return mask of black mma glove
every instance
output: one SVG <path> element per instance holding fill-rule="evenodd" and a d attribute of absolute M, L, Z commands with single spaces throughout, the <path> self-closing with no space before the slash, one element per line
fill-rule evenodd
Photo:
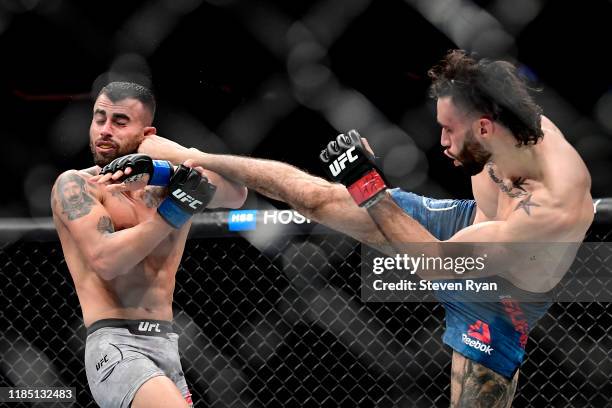
<path fill-rule="evenodd" d="M 100 174 L 114 173 L 120 170 L 124 171 L 129 167 L 133 169 L 130 174 L 122 177 L 119 181 L 128 181 L 135 180 L 141 177 L 145 174 L 149 174 L 149 180 L 147 184 L 157 186 L 167 186 L 174 172 L 174 168 L 170 162 L 162 160 L 153 160 L 150 156 L 143 154 L 130 154 L 116 159 L 102 168 Z"/>
<path fill-rule="evenodd" d="M 327 176 L 330 180 L 344 184 L 354 200 L 358 205 L 366 208 L 376 203 L 382 196 L 388 185 L 382 173 L 374 161 L 374 157 L 364 148 L 359 133 L 355 130 L 351 130 L 345 134 L 338 135 L 335 140 L 331 141 L 320 154 L 319 158 L 323 164 Z"/>
<path fill-rule="evenodd" d="M 168 196 L 159 206 L 157 210 L 161 217 L 173 227 L 178 229 L 190 219 L 195 214 L 203 211 L 212 199 L 216 191 L 216 186 L 210 183 L 205 176 L 201 176 L 199 172 L 181 164 L 176 170 L 170 180 L 168 186 Z"/>

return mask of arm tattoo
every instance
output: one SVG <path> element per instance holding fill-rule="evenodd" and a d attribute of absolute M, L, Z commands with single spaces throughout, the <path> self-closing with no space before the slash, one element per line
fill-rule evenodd
<path fill-rule="evenodd" d="M 513 379 L 508 379 L 485 367 L 469 359 L 465 358 L 465 363 L 460 367 L 454 368 L 451 379 L 454 387 L 459 387 L 457 400 L 452 401 L 451 408 L 461 408 L 465 407 L 484 408 L 507 408 L 511 407 L 518 380 L 518 375 L 515 375 Z"/>
<path fill-rule="evenodd" d="M 102 216 L 99 220 L 97 226 L 97 230 L 104 235 L 105 234 L 109 234 L 114 232 L 114 227 L 110 217 L 106 216 Z"/>
<path fill-rule="evenodd" d="M 528 194 L 523 186 L 528 184 L 525 178 L 520 177 L 512 181 L 512 183 L 509 187 L 503 180 L 496 175 L 493 167 L 493 163 L 489 162 L 487 165 L 487 171 L 491 179 L 497 184 L 501 191 L 509 196 L 509 197 L 514 198 L 522 197 Z"/>
<path fill-rule="evenodd" d="M 166 196 L 167 194 L 167 189 L 162 187 L 147 187 L 144 192 L 142 199 L 145 204 L 147 208 L 157 208 Z"/>
<path fill-rule="evenodd" d="M 527 215 L 531 215 L 530 210 L 531 212 L 530 207 L 539 207 L 540 205 L 532 201 L 531 200 L 532 194 L 529 194 L 528 196 L 519 202 L 515 208 L 515 211 L 521 208 L 525 211 Z"/>
<path fill-rule="evenodd" d="M 58 181 L 57 193 L 62 206 L 62 213 L 65 214 L 68 220 L 75 220 L 89 214 L 94 204 L 92 197 L 88 193 L 87 183 L 85 179 L 75 173 L 69 173 L 62 175 Z"/>
<path fill-rule="evenodd" d="M 135 183 L 143 179 L 145 175 L 145 173 L 140 173 L 135 175 L 127 177 L 124 181 L 124 183 L 129 185 L 130 184 Z"/>

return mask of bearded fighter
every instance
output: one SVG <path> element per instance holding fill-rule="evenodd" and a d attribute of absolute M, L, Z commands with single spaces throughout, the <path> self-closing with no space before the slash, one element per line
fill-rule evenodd
<path fill-rule="evenodd" d="M 155 134 L 156 130 L 152 125 L 155 109 L 155 98 L 147 88 L 133 83 L 113 82 L 103 88 L 95 101 L 90 129 L 90 144 L 96 166 L 85 171 L 69 170 L 59 176 L 52 191 L 53 218 L 60 238 L 65 258 L 77 291 L 87 332 L 85 356 L 85 368 L 91 393 L 99 406 L 111 408 L 189 407 L 193 404 L 181 366 L 178 349 L 178 336 L 173 327 L 172 301 L 176 274 L 182 255 L 193 215 L 208 207 L 240 208 L 246 197 L 246 189 L 209 171 L 196 167 L 188 161 L 177 167 L 166 161 L 153 160 L 147 155 L 134 153 L 143 140 Z M 126 181 L 130 185 L 130 191 L 110 193 L 91 180 L 100 173 L 112 172 L 124 163 L 138 169 L 140 173 Z"/>
<path fill-rule="evenodd" d="M 319 156 L 332 183 L 311 175 L 287 164 L 268 160 L 206 153 L 184 147 L 158 136 L 147 137 L 139 146 L 139 152 L 176 163 L 189 159 L 198 165 L 215 172 L 273 199 L 283 201 L 309 218 L 389 253 L 401 252 L 403 243 L 472 242 L 504 243 L 541 242 L 581 242 L 593 218 L 593 206 L 590 191 L 590 176 L 582 159 L 551 120 L 544 116 L 530 94 L 528 87 L 512 64 L 502 61 L 478 60 L 460 50 L 453 50 L 428 73 L 432 80 L 431 95 L 437 102 L 437 118 L 442 130 L 440 140 L 446 155 L 471 175 L 474 200 L 435 200 L 390 187 L 373 161 L 365 140 L 354 130 L 331 141 Z M 559 279 L 532 271 L 522 272 L 514 270 L 503 278 L 503 285 L 496 302 L 472 303 L 442 291 L 437 294 L 446 311 L 446 329 L 443 341 L 453 349 L 451 380 L 451 407 L 510 407 L 517 384 L 519 368 L 523 360 L 529 332 L 551 304 L 547 301 L 522 303 L 513 295 L 518 293 L 521 298 L 547 293 Z M 454 279 L 458 276 L 430 274 L 424 270 L 423 277 L 430 279 Z M 561 264 L 571 262 L 571 256 L 556 260 Z M 112 176 L 106 175 L 102 181 L 110 181 Z"/>

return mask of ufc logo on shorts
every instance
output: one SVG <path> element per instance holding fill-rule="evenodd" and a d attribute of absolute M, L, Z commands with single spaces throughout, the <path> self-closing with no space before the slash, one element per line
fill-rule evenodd
<path fill-rule="evenodd" d="M 198 208 L 202 203 L 202 201 L 195 199 L 191 196 L 186 193 L 179 188 L 178 188 L 171 194 L 174 196 L 182 202 L 186 203 L 190 203 L 188 205 L 192 208 L 197 210 Z"/>
<path fill-rule="evenodd" d="M 159 328 L 159 323 L 155 323 L 155 324 L 149 322 L 143 321 L 139 323 L 138 330 L 144 332 L 150 332 L 154 331 L 160 333 L 161 331 Z"/>
<path fill-rule="evenodd" d="M 104 357 L 100 359 L 100 360 L 96 365 L 96 370 L 99 371 L 105 363 L 109 362 L 108 361 L 108 355 L 104 355 Z"/>
<path fill-rule="evenodd" d="M 340 155 L 336 160 L 329 165 L 330 170 L 333 176 L 337 176 L 340 172 L 346 168 L 346 162 L 352 163 L 357 160 L 358 156 L 352 154 L 355 149 L 355 145 Z"/>

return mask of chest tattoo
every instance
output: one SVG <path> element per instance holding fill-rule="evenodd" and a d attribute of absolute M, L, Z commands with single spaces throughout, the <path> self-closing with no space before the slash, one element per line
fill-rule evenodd
<path fill-rule="evenodd" d="M 515 211 L 519 209 L 523 209 L 526 213 L 527 215 L 531 215 L 530 208 L 531 207 L 540 207 L 540 205 L 532 201 L 531 200 L 532 195 L 530 193 L 528 196 L 520 201 L 515 208 Z"/>
<path fill-rule="evenodd" d="M 493 163 L 490 161 L 487 165 L 487 171 L 489 176 L 493 181 L 500 189 L 500 190 L 511 198 L 517 198 L 526 196 L 529 193 L 525 190 L 524 186 L 529 185 L 525 178 L 521 177 L 514 180 L 510 183 L 506 183 L 500 178 L 496 175 L 493 167 Z"/>

